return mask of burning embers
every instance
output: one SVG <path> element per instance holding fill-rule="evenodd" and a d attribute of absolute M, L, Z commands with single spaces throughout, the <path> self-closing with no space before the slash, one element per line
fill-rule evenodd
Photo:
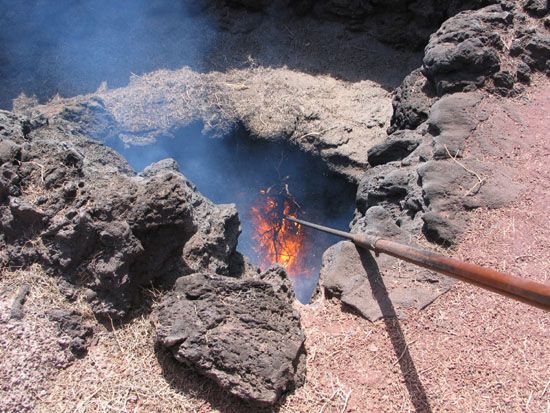
<path fill-rule="evenodd" d="M 256 243 L 254 249 L 258 258 L 258 264 L 265 269 L 274 263 L 278 263 L 284 267 L 290 276 L 296 276 L 311 271 L 304 262 L 307 256 L 305 238 L 302 226 L 284 219 L 285 215 L 296 217 L 300 207 L 291 194 L 287 182 L 261 190 L 256 205 L 251 208 L 254 231 L 253 238 Z"/>

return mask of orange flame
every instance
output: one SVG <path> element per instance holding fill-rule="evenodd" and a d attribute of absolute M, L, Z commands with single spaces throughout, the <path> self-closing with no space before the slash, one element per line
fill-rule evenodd
<path fill-rule="evenodd" d="M 293 276 L 305 271 L 304 263 L 305 257 L 304 243 L 305 239 L 303 231 L 299 224 L 283 219 L 284 215 L 297 217 L 297 206 L 289 196 L 269 196 L 270 190 L 261 190 L 258 205 L 251 208 L 253 225 L 255 230 L 253 237 L 256 242 L 255 251 L 260 262 L 260 267 L 266 268 L 274 263 L 278 263 L 284 267 L 289 275 Z"/>

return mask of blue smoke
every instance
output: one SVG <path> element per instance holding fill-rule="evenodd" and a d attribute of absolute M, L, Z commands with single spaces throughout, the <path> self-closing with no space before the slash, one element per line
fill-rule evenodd
<path fill-rule="evenodd" d="M 189 66 L 196 70 L 201 70 L 203 57 L 215 36 L 215 31 L 208 28 L 212 25 L 203 14 L 197 12 L 203 1 L 147 0 L 0 0 L 0 108 L 11 109 L 11 101 L 22 92 L 29 96 L 35 95 L 43 102 L 57 94 L 68 97 L 95 91 L 102 82 L 106 81 L 109 87 L 119 87 L 127 84 L 132 73 L 137 75 L 161 68 L 174 69 Z"/>

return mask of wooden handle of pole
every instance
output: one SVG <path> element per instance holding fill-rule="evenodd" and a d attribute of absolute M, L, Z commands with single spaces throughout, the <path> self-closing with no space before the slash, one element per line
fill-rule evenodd
<path fill-rule="evenodd" d="M 494 270 L 440 255 L 433 252 L 366 234 L 354 234 L 311 223 L 300 219 L 286 216 L 287 220 L 328 233 L 350 240 L 359 247 L 375 251 L 377 253 L 384 253 L 420 266 L 461 280 L 483 288 L 515 299 L 550 312 L 550 285 L 524 279 Z"/>
<path fill-rule="evenodd" d="M 499 293 L 550 312 L 550 285 L 524 279 L 487 268 L 440 255 L 427 250 L 420 249 L 392 241 L 378 238 L 374 240 L 369 236 L 355 235 L 353 241 L 360 247 L 372 249 L 376 252 L 385 253 L 392 256 L 423 267 L 461 280 L 494 292 Z"/>

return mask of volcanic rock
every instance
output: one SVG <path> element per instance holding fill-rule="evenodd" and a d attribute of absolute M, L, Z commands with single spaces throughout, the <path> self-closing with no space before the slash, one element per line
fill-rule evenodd
<path fill-rule="evenodd" d="M 477 108 L 483 96 L 477 92 L 449 94 L 433 104 L 426 122 L 413 131 L 398 131 L 389 136 L 386 142 L 373 148 L 371 153 L 374 166 L 366 171 L 360 182 L 357 193 L 357 213 L 351 225 L 352 232 L 374 234 L 406 243 L 411 243 L 410 234 L 424 234 L 428 240 L 444 245 L 453 245 L 467 227 L 468 218 L 466 211 L 479 207 L 499 208 L 514 200 L 521 188 L 509 180 L 510 171 L 498 164 L 464 155 L 466 143 L 485 116 Z M 352 307 L 368 319 L 374 320 L 384 315 L 402 315 L 402 310 L 409 307 L 422 308 L 450 287 L 451 281 L 383 254 L 374 261 L 368 253 L 357 251 L 351 243 L 339 243 L 324 254 L 321 277 L 324 288 L 329 296 L 339 297 L 343 303 Z M 490 145 L 490 142 L 476 142 L 481 145 Z M 415 148 L 410 152 L 409 144 Z M 404 285 L 409 289 L 405 294 Z"/>
<path fill-rule="evenodd" d="M 285 270 L 280 264 L 275 264 L 257 276 L 258 279 L 269 283 L 275 288 L 276 292 L 281 293 L 287 296 L 290 301 L 294 301 L 295 297 L 294 289 L 292 283 Z"/>
<path fill-rule="evenodd" d="M 513 56 L 520 56 L 523 61 L 533 70 L 538 70 L 550 75 L 550 34 L 541 28 L 530 28 L 521 32 L 517 39 L 514 40 L 510 48 L 510 54 Z"/>
<path fill-rule="evenodd" d="M 504 168 L 497 168 L 495 165 L 469 158 L 459 161 L 453 160 L 430 161 L 421 165 L 418 169 L 418 173 L 421 179 L 424 200 L 431 210 L 438 211 L 459 211 L 463 209 L 471 209 L 480 207 L 497 208 L 504 206 L 515 198 L 519 191 L 518 185 L 511 182 Z"/>
<path fill-rule="evenodd" d="M 139 287 L 154 280 L 174 279 L 181 274 L 202 270 L 235 275 L 242 269 L 231 264 L 239 262 L 236 251 L 237 238 L 240 230 L 237 212 L 233 205 L 216 206 L 203 197 L 189 181 L 171 167 L 152 166 L 145 177 L 136 176 L 126 162 L 113 151 L 83 135 L 82 127 L 63 119 L 54 119 L 49 123 L 31 123 L 26 117 L 18 117 L 8 112 L 0 112 L 0 122 L 2 157 L 0 180 L 0 248 L 8 255 L 2 259 L 9 266 L 24 266 L 39 262 L 48 270 L 74 282 L 83 277 L 89 281 L 83 283 L 96 294 L 89 295 L 94 312 L 99 316 L 123 317 L 131 306 L 139 300 Z M 14 157 L 21 159 L 13 163 Z"/>
<path fill-rule="evenodd" d="M 524 4 L 524 10 L 531 14 L 531 15 L 539 17 L 543 17 L 550 12 L 548 0 L 526 0 Z"/>
<path fill-rule="evenodd" d="M 375 321 L 384 317 L 404 317 L 404 310 L 411 308 L 422 309 L 451 287 L 453 280 L 406 264 L 399 265 L 396 260 L 383 255 L 375 260 L 369 251 L 358 249 L 352 242 L 344 241 L 329 248 L 323 256 L 323 266 L 321 270 L 321 281 L 327 295 L 337 297 L 346 305 L 352 308 L 368 320 Z"/>
<path fill-rule="evenodd" d="M 431 108 L 427 122 L 431 133 L 433 137 L 434 159 L 442 159 L 451 157 L 462 156 L 465 140 L 477 125 L 478 121 L 473 115 L 474 107 L 481 101 L 481 95 L 474 93 L 460 93 L 446 96 L 435 103 Z"/>
<path fill-rule="evenodd" d="M 517 67 L 516 76 L 518 80 L 519 81 L 523 83 L 528 84 L 530 83 L 532 72 L 529 66 L 524 62 L 520 62 Z"/>
<path fill-rule="evenodd" d="M 78 312 L 74 310 L 56 309 L 48 312 L 49 319 L 57 324 L 60 332 L 70 338 L 69 347 L 70 351 L 77 357 L 81 357 L 85 355 L 93 335 L 93 328 L 85 322 L 83 316 Z"/>
<path fill-rule="evenodd" d="M 174 172 L 179 172 L 179 166 L 176 160 L 172 158 L 168 158 L 154 163 L 144 168 L 144 170 L 138 175 L 145 178 L 149 178 L 159 173 Z"/>
<path fill-rule="evenodd" d="M 179 278 L 173 291 L 166 294 L 156 312 L 159 324 L 157 341 L 159 345 L 170 350 L 177 361 L 216 381 L 223 389 L 244 400 L 262 405 L 273 405 L 283 393 L 303 384 L 305 372 L 304 336 L 300 327 L 300 319 L 287 294 L 268 282 L 249 279 L 240 280 L 203 274 L 195 274 Z"/>
<path fill-rule="evenodd" d="M 368 150 L 368 158 L 370 166 L 375 166 L 388 163 L 393 161 L 402 160 L 412 153 L 419 145 L 423 137 L 417 133 L 412 131 L 405 130 L 403 131 L 398 131 L 390 135 L 387 140 L 380 144 L 374 146 Z"/>
<path fill-rule="evenodd" d="M 414 171 L 408 168 L 397 168 L 392 164 L 388 164 L 383 168 L 371 169 L 367 175 L 369 177 L 362 180 L 358 190 L 357 201 L 358 210 L 365 212 L 370 208 L 381 204 L 392 203 L 398 204 L 406 197 L 409 192 L 410 182 L 417 180 Z"/>
<path fill-rule="evenodd" d="M 387 141 L 371 149 L 371 159 L 376 166 L 366 171 L 359 184 L 356 201 L 359 214 L 351 225 L 355 231 L 368 230 L 365 217 L 373 207 L 382 207 L 402 229 L 415 232 L 421 228 L 430 239 L 447 244 L 453 243 L 466 226 L 465 210 L 480 207 L 497 208 L 511 201 L 517 195 L 519 188 L 515 185 L 507 182 L 505 171 L 493 164 L 475 159 L 462 159 L 466 141 L 480 122 L 481 115 L 477 115 L 476 108 L 481 100 L 481 93 L 457 93 L 443 97 L 432 106 L 426 123 L 414 131 L 398 131 L 389 136 Z M 422 220 L 422 216 L 428 212 L 433 213 Z M 449 216 L 452 211 L 453 216 L 452 223 Z"/>
<path fill-rule="evenodd" d="M 464 221 L 460 219 L 457 219 L 457 215 L 453 213 L 453 216 L 448 218 L 440 214 L 429 211 L 422 216 L 424 223 L 424 233 L 427 239 L 441 245 L 450 245 L 454 243 L 459 235 L 464 231 Z"/>
<path fill-rule="evenodd" d="M 435 87 L 437 94 L 441 96 L 447 93 L 452 92 L 473 90 L 483 85 L 488 77 L 499 71 L 500 67 L 499 51 L 503 48 L 504 43 L 497 29 L 504 29 L 513 22 L 513 14 L 505 10 L 499 5 L 492 5 L 479 10 L 462 12 L 444 22 L 437 32 L 432 35 L 426 48 L 423 63 L 423 70 L 426 76 Z"/>
<path fill-rule="evenodd" d="M 430 108 L 434 100 L 434 91 L 427 79 L 419 68 L 410 73 L 403 81 L 401 85 L 396 89 L 394 98 L 392 102 L 393 108 L 393 114 L 391 120 L 391 125 L 387 132 L 390 134 L 399 129 L 414 129 L 427 119 Z"/>
<path fill-rule="evenodd" d="M 451 279 L 383 254 L 374 259 L 370 252 L 357 248 L 353 243 L 346 241 L 334 245 L 325 252 L 320 275 L 320 282 L 327 296 L 339 298 L 346 305 L 352 308 L 371 322 L 383 317 L 403 317 L 407 308 L 422 309 L 450 288 L 455 281 Z M 352 231 L 356 233 L 367 233 L 404 243 L 411 244 L 410 232 L 419 232 L 421 225 L 414 229 L 403 229 L 396 224 L 395 215 L 388 207 L 375 206 L 368 209 L 361 218 L 354 220 Z"/>

